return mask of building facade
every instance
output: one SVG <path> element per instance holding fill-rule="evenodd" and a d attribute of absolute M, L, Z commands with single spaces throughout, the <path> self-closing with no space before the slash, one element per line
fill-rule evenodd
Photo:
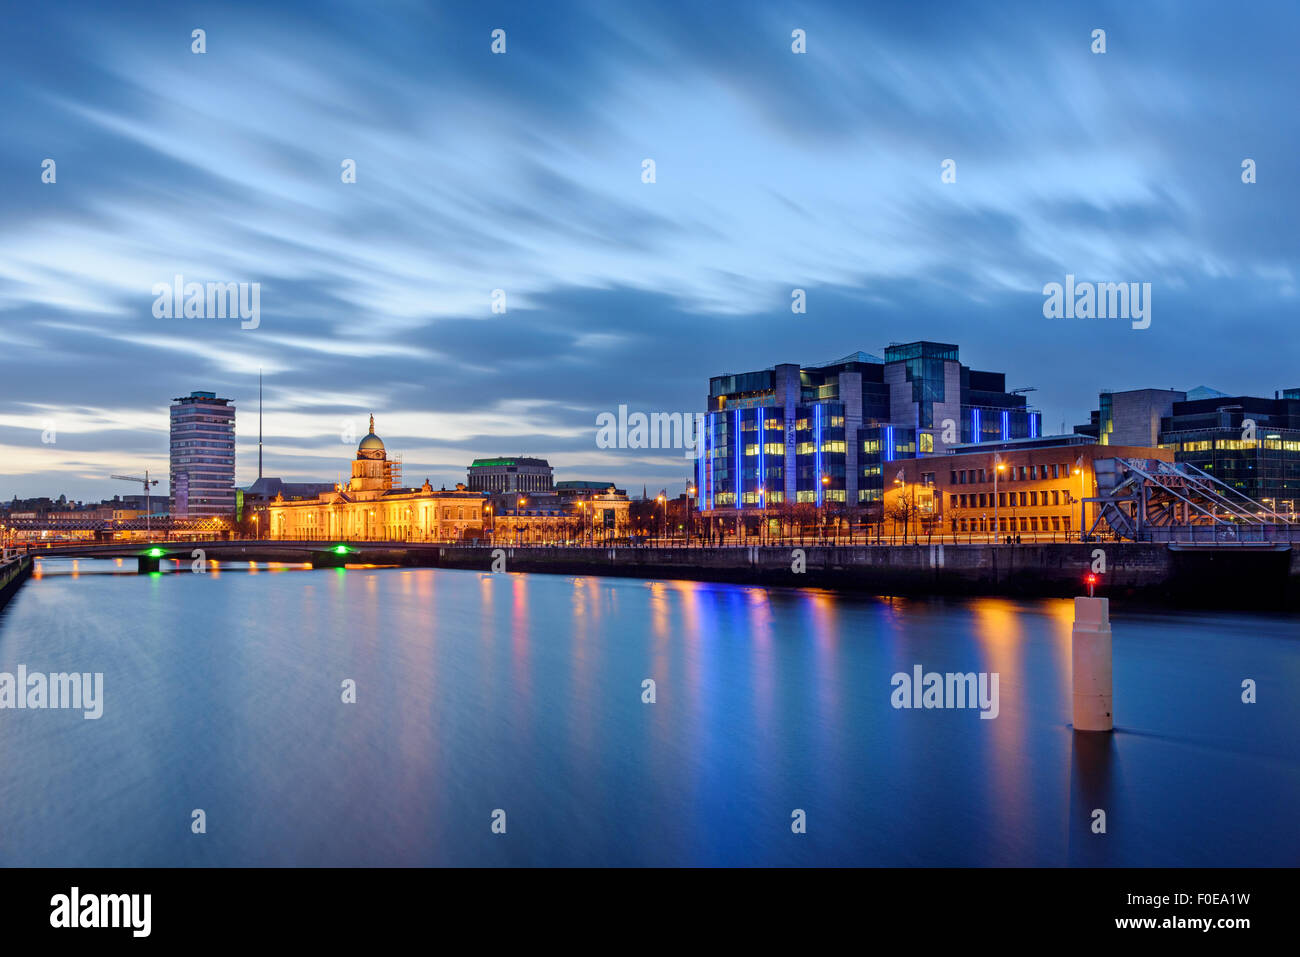
<path fill-rule="evenodd" d="M 489 538 L 494 542 L 520 544 L 558 544 L 599 543 L 625 538 L 629 533 L 631 503 L 625 491 L 608 482 L 565 481 L 556 483 L 553 490 L 534 494 L 498 493 L 491 495 L 487 505 Z"/>
<path fill-rule="evenodd" d="M 217 397 L 215 393 L 195 391 L 186 397 L 176 398 L 170 408 L 170 468 L 169 511 L 174 518 L 231 517 L 236 511 L 235 480 L 235 411 L 231 400 Z"/>
<path fill-rule="evenodd" d="M 289 501 L 279 494 L 267 507 L 269 538 L 287 540 L 450 542 L 482 539 L 486 495 L 459 486 L 453 491 L 432 489 L 427 480 L 421 488 L 390 488 L 392 470 L 387 467 L 386 448 L 375 432 L 373 415 L 369 432 L 359 444 L 348 485 L 340 485 L 311 499 Z"/>
<path fill-rule="evenodd" d="M 551 491 L 553 487 L 552 468 L 545 459 L 524 457 L 501 457 L 488 459 L 475 459 L 467 469 L 467 485 L 469 490 L 493 493 L 526 493 Z"/>
<path fill-rule="evenodd" d="M 1141 446 L 1102 445 L 1085 436 L 1077 434 L 956 446 L 946 455 L 901 461 L 891 468 L 884 510 L 884 527 L 887 534 L 977 541 L 1011 537 L 1026 541 L 1060 541 L 1077 539 L 1080 529 L 1087 533 L 1097 518 L 1097 506 L 1085 500 L 1097 496 L 1095 461 L 1118 457 L 1174 461 L 1171 451 Z"/>
<path fill-rule="evenodd" d="M 1170 390 L 1137 390 L 1101 393 L 1090 422 L 1075 428 L 1076 432 L 1094 437 L 1102 444 L 1113 445 L 1122 439 L 1150 436 L 1150 443 L 1173 453 L 1175 461 L 1189 463 L 1292 522 L 1300 511 L 1300 388 L 1276 392 L 1273 398 L 1228 395 L 1202 386 L 1187 393 Z"/>
<path fill-rule="evenodd" d="M 884 359 L 860 352 L 820 367 L 779 364 L 768 370 L 712 377 L 701 435 L 697 436 L 695 481 L 701 511 L 761 514 L 771 506 L 786 503 L 880 508 L 884 498 L 892 462 L 939 454 L 961 443 L 1036 437 L 1040 434 L 1040 413 L 1029 408 L 1023 395 L 1006 391 L 1005 374 L 973 370 L 960 363 L 956 345 L 923 341 L 887 347 Z"/>

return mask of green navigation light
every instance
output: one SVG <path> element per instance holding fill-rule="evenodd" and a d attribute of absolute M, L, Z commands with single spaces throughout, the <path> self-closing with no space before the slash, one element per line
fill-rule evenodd
<path fill-rule="evenodd" d="M 339 544 L 332 550 L 337 554 L 341 555 L 348 554 L 351 550 L 345 545 Z"/>
<path fill-rule="evenodd" d="M 161 548 L 155 547 L 150 549 L 146 554 L 150 557 L 157 558 L 163 557 L 164 552 Z"/>

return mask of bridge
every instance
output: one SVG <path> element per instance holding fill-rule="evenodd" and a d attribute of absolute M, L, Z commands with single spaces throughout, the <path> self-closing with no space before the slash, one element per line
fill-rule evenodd
<path fill-rule="evenodd" d="M 1118 458 L 1095 461 L 1098 497 L 1085 500 L 1097 504 L 1097 517 L 1089 534 L 1095 534 L 1102 523 L 1121 538 L 1135 542 L 1164 543 L 1172 548 L 1203 547 L 1217 548 L 1251 547 L 1287 550 L 1293 544 L 1300 544 L 1300 524 L 1252 499 L 1208 473 L 1187 463 L 1173 463 L 1154 459 Z"/>
<path fill-rule="evenodd" d="M 126 519 L 108 519 L 94 516 L 56 518 L 42 516 L 33 518 L 11 518 L 5 524 L 12 534 L 43 532 L 63 533 L 72 532 L 92 532 L 96 541 L 110 540 L 116 533 L 133 531 L 175 535 L 216 536 L 230 531 L 231 524 L 222 518 L 178 519 L 165 516 L 142 517 Z"/>
<path fill-rule="evenodd" d="M 190 565 L 194 562 L 240 562 L 309 564 L 314 568 L 337 568 L 352 564 L 432 566 L 436 564 L 441 545 L 437 543 L 304 541 L 211 539 L 207 540 L 143 542 L 133 541 L 60 543 L 31 548 L 28 553 L 34 558 L 135 559 L 139 573 L 157 572 L 163 562 L 172 561 Z"/>

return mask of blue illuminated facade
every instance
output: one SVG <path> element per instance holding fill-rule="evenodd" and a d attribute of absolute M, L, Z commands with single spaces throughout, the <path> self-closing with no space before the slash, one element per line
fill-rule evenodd
<path fill-rule="evenodd" d="M 944 452 L 948 447 L 975 441 L 1032 437 L 1039 434 L 1039 413 L 1028 408 L 1023 395 L 1005 392 L 1005 375 L 972 370 L 960 364 L 956 345 L 919 342 L 888 347 L 884 359 L 860 352 L 821 366 L 778 365 L 766 370 L 713 377 L 696 460 L 697 497 L 703 512 L 740 510 L 754 514 L 786 504 L 869 506 L 883 502 L 885 488 L 896 478 L 888 473 L 889 463 Z"/>

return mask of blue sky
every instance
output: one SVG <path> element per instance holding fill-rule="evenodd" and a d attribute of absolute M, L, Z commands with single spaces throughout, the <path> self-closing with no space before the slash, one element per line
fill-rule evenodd
<path fill-rule="evenodd" d="M 1032 386 L 1048 432 L 1086 420 L 1101 388 L 1213 386 L 1226 392 L 1262 394 L 1300 385 L 1297 295 L 1297 5 L 1143 4 L 557 3 L 65 4 L 6 6 L 0 38 L 0 364 L 0 496 L 50 494 L 90 500 L 135 490 L 106 479 L 113 472 L 166 474 L 169 399 L 202 388 L 237 401 L 239 485 L 255 478 L 257 369 L 265 369 L 266 473 L 290 480 L 334 480 L 354 452 L 341 438 L 373 412 L 390 450 L 403 453 L 408 481 L 456 482 L 473 456 L 523 453 L 549 457 L 559 478 L 611 478 L 624 486 L 681 489 L 688 475 L 682 455 L 596 448 L 595 419 L 602 410 L 699 411 L 712 374 L 823 360 L 921 338 L 959 343 L 967 365 L 1007 372 L 1010 387 Z M 1152 323 L 1044 319 L 1042 286 L 1065 277 L 1152 283 Z M 228 320 L 154 318 L 152 287 L 180 273 L 188 280 L 261 283 L 259 328 Z M 790 312 L 791 289 L 807 290 L 807 314 Z M 1256 160 L 1258 183 L 1241 183 L 1242 159 Z M 506 54 L 490 53 L 492 29 L 506 30 Z M 492 289 L 506 290 L 507 313 L 491 313 Z M 791 53 L 793 29 L 806 30 L 807 54 Z M 356 160 L 357 183 L 341 183 L 342 160 Z M 206 30 L 207 53 L 191 53 L 193 29 Z M 43 159 L 56 160 L 57 182 L 41 183 Z M 1106 53 L 1090 52 L 1094 28 L 1106 30 Z M 655 159 L 656 183 L 642 183 L 642 159 Z M 955 160 L 956 183 L 941 183 L 940 165 Z"/>

